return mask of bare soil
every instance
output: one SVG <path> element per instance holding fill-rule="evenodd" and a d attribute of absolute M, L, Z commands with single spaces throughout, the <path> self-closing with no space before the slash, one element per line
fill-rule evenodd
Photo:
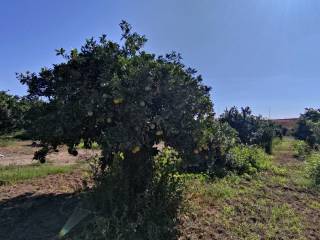
<path fill-rule="evenodd" d="M 0 186 L 0 239 L 7 240 L 33 240 L 56 239 L 59 232 L 79 202 L 79 192 L 82 188 L 82 173 L 78 171 L 70 174 L 64 174 L 50 175 L 44 178 L 29 181 L 9 186 Z"/>
<path fill-rule="evenodd" d="M 33 160 L 34 152 L 40 149 L 38 146 L 34 146 L 31 141 L 17 141 L 4 147 L 0 147 L 0 166 L 15 165 L 27 165 L 36 162 Z M 93 156 L 101 152 L 97 150 L 93 150 L 79 149 L 78 152 L 78 156 L 73 156 L 67 153 L 67 147 L 64 146 L 59 148 L 59 152 L 54 152 L 50 153 L 47 157 L 47 161 L 55 165 L 66 165 L 73 164 L 79 161 L 79 160 L 83 160 L 88 159 Z"/>

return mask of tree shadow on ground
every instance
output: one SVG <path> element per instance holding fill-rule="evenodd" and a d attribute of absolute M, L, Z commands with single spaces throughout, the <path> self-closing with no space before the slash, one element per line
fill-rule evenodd
<path fill-rule="evenodd" d="M 57 235 L 72 213 L 74 209 L 80 202 L 79 194 L 52 194 L 34 195 L 31 193 L 26 193 L 17 197 L 6 200 L 0 201 L 0 239 L 13 240 L 41 240 L 45 239 L 48 240 L 57 239 Z"/>

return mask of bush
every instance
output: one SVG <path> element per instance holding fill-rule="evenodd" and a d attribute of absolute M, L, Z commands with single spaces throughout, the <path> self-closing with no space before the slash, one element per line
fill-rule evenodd
<path fill-rule="evenodd" d="M 254 146 L 249 146 L 242 145 L 232 148 L 227 155 L 226 164 L 226 170 L 234 172 L 237 174 L 253 174 L 261 170 L 269 168 L 271 163 L 271 157 L 266 154 L 262 149 Z"/>
<path fill-rule="evenodd" d="M 312 180 L 312 181 L 315 185 L 320 186 L 320 154 L 318 153 L 312 153 L 307 159 L 306 166 L 306 170 L 309 176 Z"/>
<path fill-rule="evenodd" d="M 304 141 L 302 140 L 298 140 L 294 142 L 293 147 L 294 152 L 296 157 L 302 160 L 304 160 L 311 154 L 311 150 L 310 146 Z"/>
<path fill-rule="evenodd" d="M 182 186 L 181 181 L 177 173 L 177 165 L 181 160 L 178 156 L 177 152 L 166 147 L 160 154 L 155 157 L 154 166 L 154 175 L 151 182 L 144 192 L 133 201 L 129 195 L 127 179 L 123 174 L 122 170 L 123 158 L 119 155 L 113 165 L 113 170 L 105 174 L 101 178 L 92 195 L 88 200 L 90 207 L 94 206 L 93 210 L 94 216 L 90 221 L 86 223 L 86 227 L 79 233 L 75 239 L 128 239 L 132 240 L 139 239 L 150 239 L 154 240 L 163 239 L 176 239 L 178 234 L 176 227 L 177 219 L 177 215 L 182 197 Z"/>

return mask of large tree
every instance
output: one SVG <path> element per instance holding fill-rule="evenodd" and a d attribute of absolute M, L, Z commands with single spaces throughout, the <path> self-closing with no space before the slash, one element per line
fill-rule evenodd
<path fill-rule="evenodd" d="M 102 148 L 101 168 L 111 165 L 116 154 L 120 152 L 124 154 L 123 167 L 133 195 L 144 190 L 152 175 L 152 161 L 157 152 L 154 145 L 162 141 L 167 145 L 175 148 L 181 155 L 186 156 L 192 154 L 196 136 L 202 121 L 213 117 L 213 108 L 209 94 L 210 88 L 202 84 L 202 79 L 194 69 L 187 68 L 182 64 L 180 55 L 174 52 L 166 55 L 157 57 L 153 54 L 144 51 L 143 46 L 146 41 L 145 37 L 131 31 L 131 26 L 125 22 L 121 23 L 123 45 L 108 40 L 104 34 L 98 41 L 91 38 L 87 40 L 80 50 L 74 49 L 68 55 L 64 49 L 57 50 L 57 54 L 63 56 L 65 61 L 50 68 L 44 68 L 38 73 L 28 73 L 19 75 L 20 82 L 28 86 L 29 97 L 43 99 L 44 103 L 37 114 L 38 118 L 34 123 L 35 128 L 34 136 L 49 147 L 35 157 L 42 158 L 50 147 L 55 148 L 61 144 L 67 144 L 71 153 L 76 154 L 75 148 L 82 139 L 88 148 L 93 142 L 97 142 Z"/>

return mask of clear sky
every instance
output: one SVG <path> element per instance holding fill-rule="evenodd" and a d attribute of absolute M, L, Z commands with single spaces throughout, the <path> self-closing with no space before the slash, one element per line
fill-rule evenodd
<path fill-rule="evenodd" d="M 296 117 L 307 107 L 320 107 L 320 0 L 142 0 L 2 0 L 0 11 L 0 90 L 9 90 L 13 94 L 24 95 L 26 90 L 15 78 L 15 72 L 38 71 L 42 67 L 61 61 L 55 54 L 54 49 L 62 47 L 68 49 L 80 46 L 86 37 L 97 37 L 104 33 L 113 40 L 120 41 L 119 23 L 123 19 L 131 23 L 136 31 L 146 35 L 149 40 L 145 48 L 158 54 L 164 54 L 173 50 L 180 52 L 186 65 L 196 68 L 203 76 L 206 84 L 212 86 L 212 96 L 216 112 L 221 113 L 226 107 L 250 105 L 255 113 L 268 117 L 270 112 L 272 118 Z"/>

